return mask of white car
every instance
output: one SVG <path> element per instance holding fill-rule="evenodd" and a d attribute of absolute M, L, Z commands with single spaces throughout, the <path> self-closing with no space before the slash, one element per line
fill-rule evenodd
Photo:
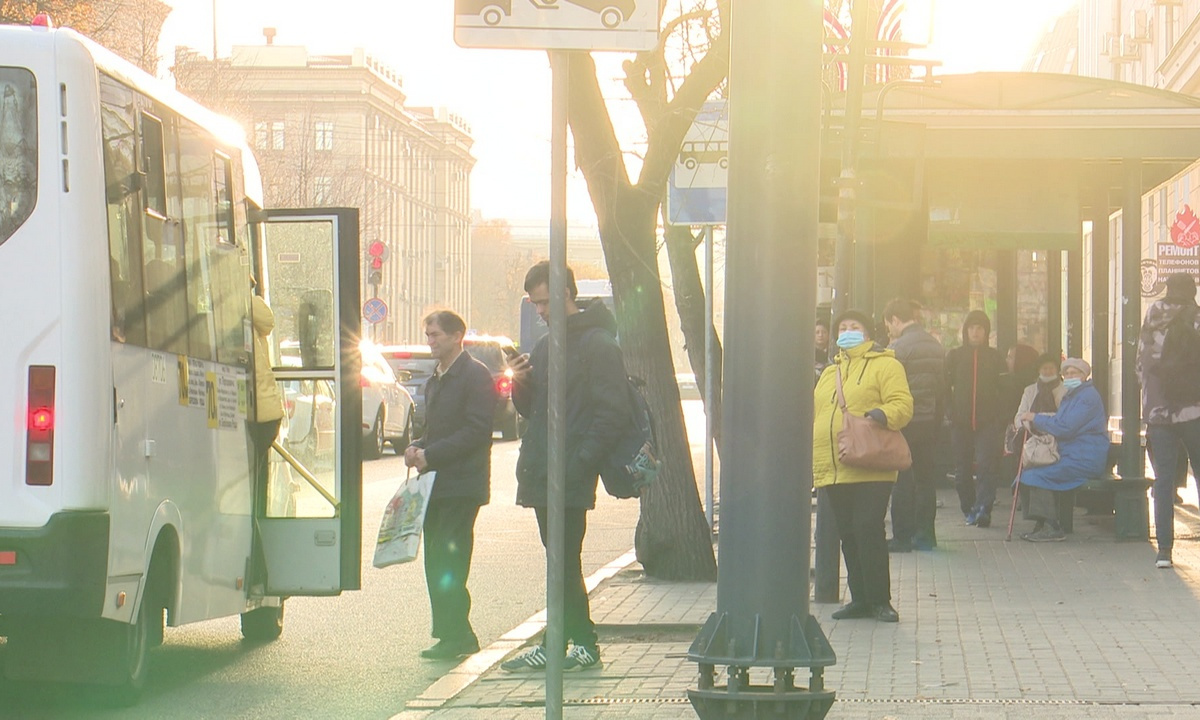
<path fill-rule="evenodd" d="M 390 443 L 397 454 L 401 454 L 411 441 L 414 417 L 414 403 L 409 393 L 398 381 L 392 369 L 374 345 L 365 342 L 360 344 L 362 402 L 363 408 L 362 423 L 364 443 L 363 459 L 373 459 L 381 457 L 385 443 Z"/>

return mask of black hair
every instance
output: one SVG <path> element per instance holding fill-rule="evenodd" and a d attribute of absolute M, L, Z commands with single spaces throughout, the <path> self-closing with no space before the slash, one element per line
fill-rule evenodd
<path fill-rule="evenodd" d="M 549 288 L 550 276 L 550 265 L 549 260 L 542 260 L 531 267 L 526 274 L 523 287 L 526 293 L 544 284 Z M 577 296 L 578 291 L 573 270 L 567 265 L 566 272 L 568 298 L 574 301 Z"/>

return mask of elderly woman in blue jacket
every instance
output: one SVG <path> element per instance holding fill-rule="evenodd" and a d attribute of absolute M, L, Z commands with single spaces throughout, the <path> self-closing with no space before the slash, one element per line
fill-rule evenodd
<path fill-rule="evenodd" d="M 1066 390 L 1056 413 L 1041 413 L 1027 412 L 1019 417 L 1034 431 L 1049 434 L 1056 438 L 1060 460 L 1046 466 L 1024 468 L 1019 481 L 1030 488 L 1030 516 L 1036 520 L 1034 531 L 1022 535 L 1023 539 L 1034 542 L 1064 541 L 1065 534 L 1057 520 L 1055 493 L 1073 490 L 1083 484 L 1087 479 L 1103 473 L 1108 452 L 1107 415 L 1100 395 L 1089 380 L 1091 369 L 1086 361 L 1076 358 L 1069 358 L 1062 363 L 1062 383 Z"/>

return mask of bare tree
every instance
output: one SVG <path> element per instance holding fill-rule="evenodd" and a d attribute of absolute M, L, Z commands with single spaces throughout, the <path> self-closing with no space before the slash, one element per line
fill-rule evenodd
<path fill-rule="evenodd" d="M 156 74 L 160 58 L 157 49 L 163 24 L 172 8 L 159 0 L 0 0 L 0 23 L 28 23 L 38 12 L 46 12 L 58 26 L 74 28 L 151 74 Z"/>

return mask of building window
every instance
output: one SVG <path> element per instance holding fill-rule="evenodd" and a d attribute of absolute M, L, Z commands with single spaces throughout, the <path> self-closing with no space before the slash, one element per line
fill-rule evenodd
<path fill-rule="evenodd" d="M 327 205 L 331 202 L 332 186 L 332 178 L 325 176 L 314 177 L 313 203 L 317 206 Z"/>
<path fill-rule="evenodd" d="M 263 121 L 256 121 L 254 124 L 255 149 L 263 150 L 268 149 L 268 144 L 270 140 L 270 123 Z"/>
<path fill-rule="evenodd" d="M 284 128 L 285 126 L 283 121 L 273 121 L 271 124 L 271 144 L 270 149 L 275 150 L 283 150 L 285 145 L 284 140 Z"/>
<path fill-rule="evenodd" d="M 333 122 L 325 121 L 315 122 L 315 149 L 319 151 L 333 149 L 333 130 L 334 126 Z"/>

